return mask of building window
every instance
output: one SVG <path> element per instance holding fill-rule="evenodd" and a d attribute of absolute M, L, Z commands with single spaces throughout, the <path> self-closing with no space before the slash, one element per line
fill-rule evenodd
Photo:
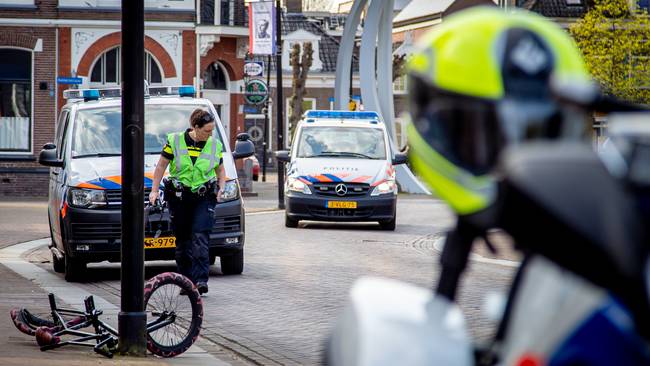
<path fill-rule="evenodd" d="M 109 85 L 119 85 L 121 78 L 121 50 L 119 46 L 103 53 L 95 62 L 91 70 L 90 77 L 91 84 L 104 86 Z M 145 78 L 150 85 L 162 84 L 162 74 L 159 65 L 153 56 L 149 53 L 145 51 Z"/>
<path fill-rule="evenodd" d="M 220 25 L 234 25 L 234 0 L 220 0 L 221 5 L 220 6 Z"/>
<path fill-rule="evenodd" d="M 228 90 L 228 80 L 227 76 L 226 71 L 223 66 L 219 62 L 214 62 L 209 66 L 204 73 L 203 79 L 204 83 L 204 89 Z"/>
<path fill-rule="evenodd" d="M 285 124 L 285 148 L 289 148 L 292 143 L 293 133 L 295 129 L 295 126 L 290 126 L 289 119 L 292 113 L 291 96 L 286 99 L 286 104 L 285 111 L 286 109 Z M 302 101 L 302 106 L 303 114 L 308 110 L 317 109 L 317 103 L 316 98 L 304 97 Z"/>
<path fill-rule="evenodd" d="M 650 9 L 650 0 L 639 0 L 638 3 L 639 9 L 644 10 L 649 13 Z"/>
<path fill-rule="evenodd" d="M 396 94 L 406 94 L 407 90 L 407 77 L 406 75 L 402 75 L 398 77 L 393 81 L 393 92 Z"/>
<path fill-rule="evenodd" d="M 31 152 L 32 112 L 32 51 L 5 48 L 0 50 L 0 152 Z"/>
<path fill-rule="evenodd" d="M 4 1 L 0 1 L 0 7 L 10 7 L 23 8 L 21 7 L 30 8 L 35 7 L 35 1 L 33 0 L 2 0 Z"/>
<path fill-rule="evenodd" d="M 581 6 L 583 5 L 583 1 L 581 0 L 566 0 L 567 5 L 570 6 Z"/>

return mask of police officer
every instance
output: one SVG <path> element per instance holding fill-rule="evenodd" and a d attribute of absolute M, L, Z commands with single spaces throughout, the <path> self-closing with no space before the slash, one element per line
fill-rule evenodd
<path fill-rule="evenodd" d="M 207 111 L 197 108 L 190 116 L 190 128 L 183 132 L 169 134 L 154 173 L 152 188 L 149 199 L 152 204 L 158 199 L 160 182 L 168 165 L 170 175 L 165 182 L 165 199 L 169 205 L 176 242 L 176 261 L 179 272 L 192 280 L 201 294 L 208 292 L 209 262 L 209 233 L 213 224 L 213 214 L 216 203 L 220 200 L 225 182 L 225 173 L 222 161 L 222 143 L 212 135 L 215 125 L 214 117 Z"/>

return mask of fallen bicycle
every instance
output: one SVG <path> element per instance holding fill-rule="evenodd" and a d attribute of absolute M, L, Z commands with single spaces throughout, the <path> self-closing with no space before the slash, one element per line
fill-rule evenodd
<path fill-rule="evenodd" d="M 145 310 L 147 314 L 147 349 L 153 354 L 163 357 L 173 357 L 182 354 L 195 342 L 199 335 L 203 316 L 202 302 L 198 290 L 189 279 L 179 273 L 167 272 L 153 277 L 145 283 L 144 294 Z M 44 351 L 68 345 L 76 345 L 93 347 L 94 351 L 107 357 L 111 358 L 117 350 L 119 332 L 98 318 L 104 313 L 96 307 L 92 295 L 84 299 L 85 311 L 57 308 L 54 294 L 49 293 L 50 314 L 45 316 L 36 315 L 24 308 L 14 308 L 10 312 L 13 323 L 19 331 L 28 335 L 35 336 L 40 349 Z M 92 326 L 91 332 L 81 330 Z"/>

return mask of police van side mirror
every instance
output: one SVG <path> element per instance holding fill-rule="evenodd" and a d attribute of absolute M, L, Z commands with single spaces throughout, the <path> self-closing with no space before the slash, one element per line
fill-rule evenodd
<path fill-rule="evenodd" d="M 276 159 L 280 162 L 289 163 L 290 161 L 290 155 L 289 151 L 285 150 L 278 150 L 280 151 L 276 151 L 275 156 L 276 154 Z"/>
<path fill-rule="evenodd" d="M 237 135 L 235 145 L 235 149 L 232 155 L 234 159 L 240 159 L 248 157 L 254 155 L 255 151 L 255 146 L 251 140 L 250 142 L 250 136 L 246 133 L 241 133 Z"/>
<path fill-rule="evenodd" d="M 57 148 L 55 144 L 51 143 L 48 143 L 43 146 L 43 148 L 39 154 L 38 162 L 42 165 L 52 167 L 63 167 L 63 161 L 57 158 Z"/>
<path fill-rule="evenodd" d="M 406 154 L 396 153 L 393 159 L 392 160 L 392 164 L 394 165 L 405 164 L 408 160 L 407 156 Z"/>

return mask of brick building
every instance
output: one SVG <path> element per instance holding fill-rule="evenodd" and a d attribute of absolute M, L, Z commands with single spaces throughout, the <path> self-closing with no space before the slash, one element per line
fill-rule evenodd
<path fill-rule="evenodd" d="M 234 146 L 234 141 L 236 134 L 243 131 L 244 119 L 242 107 L 244 103 L 242 91 L 244 84 L 243 80 L 244 62 L 248 48 L 248 14 L 244 0 L 200 0 L 201 9 L 197 17 L 196 33 L 198 48 L 197 57 L 201 60 L 194 74 L 199 75 L 199 86 L 201 96 L 210 100 L 214 105 L 231 140 L 231 146 Z"/>
<path fill-rule="evenodd" d="M 65 102 L 61 93 L 72 86 L 58 82 L 57 77 L 76 77 L 81 79 L 81 87 L 103 87 L 118 86 L 120 78 L 120 0 L 1 0 L 0 5 L 0 195 L 46 195 L 48 184 L 48 169 L 38 165 L 36 160 L 42 146 L 53 139 L 58 110 Z M 151 85 L 166 85 L 191 84 L 195 82 L 196 69 L 195 0 L 145 0 L 145 19 L 146 77 Z"/>

